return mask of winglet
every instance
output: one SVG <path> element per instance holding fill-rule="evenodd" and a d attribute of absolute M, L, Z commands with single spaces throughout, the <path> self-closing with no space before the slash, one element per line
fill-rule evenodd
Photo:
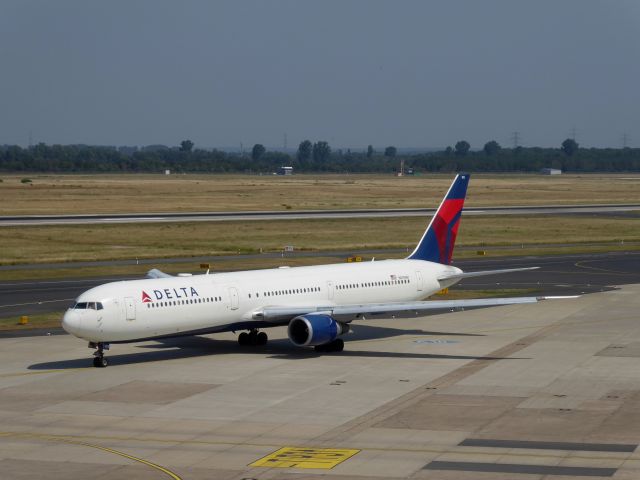
<path fill-rule="evenodd" d="M 469 173 L 460 173 L 455 178 L 432 220 L 424 233 L 422 238 L 408 259 L 424 260 L 444 264 L 450 264 L 465 198 L 470 177 Z"/>

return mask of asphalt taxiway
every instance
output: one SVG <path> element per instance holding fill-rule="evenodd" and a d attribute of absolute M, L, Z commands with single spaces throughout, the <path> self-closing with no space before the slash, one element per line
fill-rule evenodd
<path fill-rule="evenodd" d="M 633 283 L 640 283 L 640 252 L 617 252 L 610 253 L 499 258 L 486 258 L 456 262 L 457 266 L 467 271 L 540 266 L 539 270 L 529 271 L 491 277 L 471 279 L 458 284 L 458 288 L 471 289 L 485 289 L 510 288 L 531 290 L 531 294 L 550 295 L 569 295 L 600 291 L 614 285 Z M 65 310 L 80 293 L 96 286 L 110 281 L 121 280 L 125 277 L 101 277 L 97 278 L 27 281 L 10 281 L 0 282 L 0 318 L 28 315 Z M 224 261 L 236 261 L 239 256 L 232 256 L 212 261 L 224 268 Z M 199 259 L 177 259 L 186 262 L 198 263 Z M 335 256 L 341 253 L 331 252 L 326 254 Z M 272 254 L 254 255 L 266 257 Z M 315 252 L 307 255 L 321 255 Z M 286 257 L 282 264 L 286 264 Z"/>
<path fill-rule="evenodd" d="M 132 223 L 146 223 L 187 222 L 282 220 L 345 218 L 370 218 L 424 216 L 432 216 L 436 209 L 414 208 L 402 209 L 370 209 L 336 210 L 263 211 L 217 212 L 174 212 L 137 214 L 133 213 L 109 214 L 43 215 L 0 216 L 0 226 L 55 225 Z M 595 204 L 591 205 L 550 205 L 528 206 L 497 206 L 464 208 L 464 216 L 509 215 L 544 215 L 577 214 L 623 214 L 640 210 L 640 204 Z"/>
<path fill-rule="evenodd" d="M 265 347 L 238 347 L 233 333 L 114 346 L 109 353 L 110 366 L 104 370 L 90 367 L 90 352 L 82 341 L 67 335 L 0 339 L 0 477 L 10 479 L 220 479 L 314 479 L 321 475 L 338 480 L 397 479 L 519 479 L 640 478 L 640 322 L 640 283 L 576 298 L 410 318 L 368 320 L 356 323 L 343 353 L 322 355 L 290 345 L 284 328 L 270 329 L 270 341 Z M 604 270 L 608 262 L 583 265 Z"/>

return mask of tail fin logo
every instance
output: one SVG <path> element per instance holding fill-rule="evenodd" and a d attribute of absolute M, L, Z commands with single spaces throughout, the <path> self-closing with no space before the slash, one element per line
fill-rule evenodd
<path fill-rule="evenodd" d="M 423 260 L 444 264 L 450 264 L 457 235 L 469 179 L 469 174 L 460 174 L 456 177 L 414 252 L 407 258 Z"/>
<path fill-rule="evenodd" d="M 454 246 L 457 235 L 464 199 L 454 199 L 452 200 L 446 200 L 435 217 L 432 225 L 438 245 L 439 263 L 446 264 L 450 264 Z"/>
<path fill-rule="evenodd" d="M 144 291 L 142 291 L 142 303 L 148 303 L 152 302 L 152 300 L 150 296 Z"/>

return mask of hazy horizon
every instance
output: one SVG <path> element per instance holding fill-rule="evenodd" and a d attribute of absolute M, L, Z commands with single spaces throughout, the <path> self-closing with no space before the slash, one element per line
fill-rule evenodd
<path fill-rule="evenodd" d="M 37 143 L 107 145 L 175 145 L 187 138 L 204 148 L 250 148 L 255 143 L 282 149 L 285 135 L 288 149 L 295 149 L 301 140 L 327 140 L 333 148 L 363 149 L 367 145 L 425 149 L 443 148 L 465 138 L 475 150 L 491 139 L 511 147 L 513 132 L 519 132 L 521 146 L 557 147 L 574 134 L 580 146 L 621 147 L 625 133 L 628 146 L 639 146 L 640 3 L 632 1 L 609 2 L 590 0 L 515 2 L 509 0 L 465 1 L 380 1 L 354 0 L 314 2 L 299 0 L 188 1 L 146 0 L 95 2 L 76 0 L 5 0 L 0 7 L 0 60 L 4 70 L 0 78 L 0 145 Z"/>

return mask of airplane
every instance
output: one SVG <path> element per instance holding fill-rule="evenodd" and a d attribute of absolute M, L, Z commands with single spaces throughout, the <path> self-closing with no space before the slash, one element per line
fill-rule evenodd
<path fill-rule="evenodd" d="M 104 353 L 113 344 L 145 341 L 154 339 L 225 332 L 238 332 L 239 345 L 265 345 L 269 337 L 262 329 L 286 325 L 289 340 L 297 347 L 314 347 L 317 352 L 341 352 L 344 347 L 343 335 L 350 331 L 350 323 L 367 315 L 532 303 L 551 298 L 568 297 L 524 297 L 430 301 L 423 300 L 465 278 L 536 269 L 532 267 L 470 272 L 466 273 L 450 264 L 470 176 L 467 172 L 456 176 L 439 207 L 412 253 L 404 259 L 269 269 L 209 274 L 172 276 L 153 268 L 147 278 L 107 283 L 82 293 L 64 315 L 62 325 L 67 332 L 89 342 L 89 347 L 95 349 L 93 365 L 101 369 L 109 365 Z"/>

